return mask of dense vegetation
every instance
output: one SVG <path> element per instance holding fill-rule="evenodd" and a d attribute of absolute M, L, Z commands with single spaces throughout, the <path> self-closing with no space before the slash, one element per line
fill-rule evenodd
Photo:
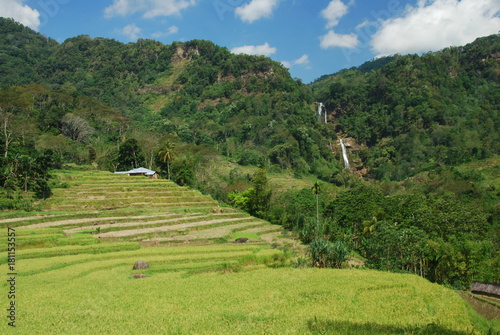
<path fill-rule="evenodd" d="M 498 114 L 500 102 L 500 36 L 493 35 L 476 40 L 473 44 L 462 47 L 454 47 L 421 56 L 415 55 L 398 56 L 382 67 L 365 73 L 358 69 L 346 70 L 313 84 L 317 99 L 324 102 L 334 118 L 337 130 L 367 145 L 370 149 L 360 153 L 362 160 L 369 169 L 370 175 L 375 179 L 402 180 L 419 172 L 445 165 L 455 165 L 487 158 L 500 151 L 500 118 Z"/>
<path fill-rule="evenodd" d="M 479 39 L 472 44 L 423 55 L 396 55 L 322 78 L 309 86 L 293 79 L 282 65 L 265 57 L 236 55 L 208 41 L 194 41 L 165 45 L 149 39 L 127 44 L 108 39 L 79 36 L 59 44 L 11 20 L 0 18 L 0 126 L 0 174 L 2 209 L 30 209 L 33 203 L 27 200 L 26 195 L 44 198 L 50 194 L 48 171 L 66 163 L 89 164 L 104 170 L 125 170 L 140 166 L 157 169 L 181 185 L 190 185 L 256 215 L 293 230 L 306 243 L 310 243 L 314 265 L 341 267 L 348 251 L 357 252 L 369 268 L 416 273 L 433 281 L 466 288 L 472 280 L 500 282 L 499 227 L 499 187 L 500 119 L 498 115 L 500 102 L 499 75 L 500 36 L 495 35 Z M 284 171 L 296 177 L 320 179 L 314 188 L 273 190 L 267 175 Z M 350 154 L 355 171 L 343 170 L 336 142 L 339 136 L 352 138 L 359 148 Z M 315 101 L 323 101 L 328 112 L 328 124 L 317 122 Z M 251 174 L 236 167 L 227 172 L 220 167 L 230 162 L 254 167 Z"/>

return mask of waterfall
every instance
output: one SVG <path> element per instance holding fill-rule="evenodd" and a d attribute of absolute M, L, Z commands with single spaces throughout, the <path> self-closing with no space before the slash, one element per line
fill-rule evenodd
<path fill-rule="evenodd" d="M 341 145 L 343 158 L 344 162 L 344 166 L 346 169 L 350 169 L 350 166 L 348 158 L 347 151 L 346 147 L 344 143 L 344 139 L 340 139 L 340 143 Z"/>
<path fill-rule="evenodd" d="M 324 104 L 320 102 L 321 103 L 318 103 L 317 117 L 319 122 L 323 121 L 322 118 L 322 112 L 324 115 L 324 122 L 326 125 L 327 121 L 327 115 L 326 110 Z"/>
<path fill-rule="evenodd" d="M 318 105 L 317 116 L 318 117 L 318 121 L 321 121 L 321 115 L 323 107 L 323 103 L 320 102 Z"/>

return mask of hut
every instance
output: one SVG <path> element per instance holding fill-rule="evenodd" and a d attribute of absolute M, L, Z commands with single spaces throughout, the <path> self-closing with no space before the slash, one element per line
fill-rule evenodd
<path fill-rule="evenodd" d="M 499 284 L 480 282 L 474 281 L 471 286 L 471 287 L 470 291 L 473 293 L 483 295 L 491 296 L 493 297 L 500 298 L 500 286 Z"/>
<path fill-rule="evenodd" d="M 128 171 L 118 171 L 114 173 L 123 174 L 127 174 L 130 176 L 145 176 L 151 179 L 158 179 L 159 176 L 157 172 L 141 167 L 140 168 L 136 168 Z"/>

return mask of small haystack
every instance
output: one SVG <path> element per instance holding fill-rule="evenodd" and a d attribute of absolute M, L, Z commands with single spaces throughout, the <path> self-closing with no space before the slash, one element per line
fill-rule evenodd
<path fill-rule="evenodd" d="M 134 270 L 139 269 L 148 269 L 149 267 L 148 263 L 147 263 L 144 261 L 138 261 L 134 264 L 133 268 Z"/>

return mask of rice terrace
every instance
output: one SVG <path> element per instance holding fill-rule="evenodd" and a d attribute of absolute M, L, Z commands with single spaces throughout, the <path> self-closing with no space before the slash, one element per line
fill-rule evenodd
<path fill-rule="evenodd" d="M 34 213 L 2 212 L 0 222 L 2 228 L 15 242 L 15 253 L 6 257 L 8 238 L 2 238 L 2 266 L 1 303 L 3 314 L 0 330 L 2 334 L 381 334 L 480 334 L 489 330 L 489 326 L 453 291 L 414 275 L 359 269 L 333 269 L 301 268 L 294 265 L 305 249 L 279 227 L 230 207 L 221 207 L 210 197 L 167 180 L 133 177 L 88 169 L 72 169 L 55 171 L 58 187 L 53 189 L 53 196 L 41 203 L 43 210 Z M 136 261 L 145 261 L 149 267 L 133 270 Z M 6 293 L 14 289 L 12 296 Z"/>

